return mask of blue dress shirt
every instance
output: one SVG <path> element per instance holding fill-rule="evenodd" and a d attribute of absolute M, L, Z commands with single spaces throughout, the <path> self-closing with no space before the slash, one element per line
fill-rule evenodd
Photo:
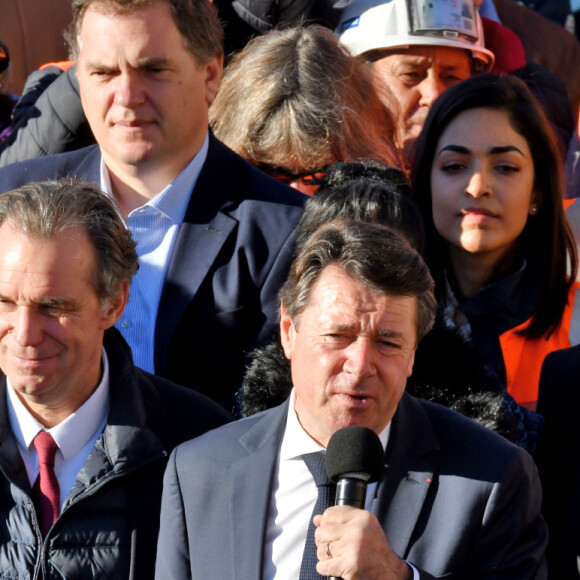
<path fill-rule="evenodd" d="M 154 374 L 154 342 L 158 308 L 165 279 L 179 229 L 182 223 L 194 188 L 208 152 L 209 138 L 208 134 L 201 148 L 193 159 L 177 178 L 156 196 L 144 205 L 131 211 L 126 222 L 137 244 L 136 248 L 139 258 L 139 269 L 131 284 L 128 303 L 122 317 L 115 325 L 131 347 L 136 365 Z M 104 161 L 101 160 L 101 187 L 108 195 L 112 196 L 111 182 Z"/>

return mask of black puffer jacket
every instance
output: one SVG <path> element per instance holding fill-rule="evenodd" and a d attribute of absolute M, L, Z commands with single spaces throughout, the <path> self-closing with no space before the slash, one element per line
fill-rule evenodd
<path fill-rule="evenodd" d="M 94 143 L 95 141 L 83 111 L 79 94 L 79 88 L 74 65 L 65 72 L 55 66 L 49 66 L 31 74 L 26 83 L 22 96 L 15 107 L 12 116 L 13 131 L 9 137 L 0 144 L 0 167 L 16 162 L 82 148 Z"/>
<path fill-rule="evenodd" d="M 78 476 L 59 517 L 43 543 L 31 495 L 29 481 L 10 426 L 6 405 L 5 376 L 0 382 L 0 563 L 0 578 L 62 580 L 153 578 L 159 520 L 163 474 L 169 453 L 178 444 L 227 422 L 230 416 L 214 402 L 199 394 L 148 374 L 134 366 L 128 345 L 114 328 L 106 332 L 105 347 L 110 365 L 110 409 L 107 425 Z"/>

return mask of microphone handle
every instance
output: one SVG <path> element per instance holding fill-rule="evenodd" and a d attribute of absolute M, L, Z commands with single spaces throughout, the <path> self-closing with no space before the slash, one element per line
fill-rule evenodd
<path fill-rule="evenodd" d="M 367 481 L 356 477 L 340 477 L 337 482 L 336 500 L 335 505 L 348 505 L 360 509 L 364 509 L 366 499 Z M 329 580 L 342 580 L 340 577 L 328 577 Z"/>

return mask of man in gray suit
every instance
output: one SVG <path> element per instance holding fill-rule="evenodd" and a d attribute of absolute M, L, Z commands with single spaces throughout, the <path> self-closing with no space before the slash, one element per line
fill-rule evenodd
<path fill-rule="evenodd" d="M 223 578 L 244 580 L 337 577 L 352 579 L 546 579 L 545 552 L 548 533 L 540 513 L 541 493 L 536 470 L 530 455 L 493 433 L 450 410 L 405 394 L 406 378 L 411 374 L 416 346 L 431 327 L 436 309 L 431 278 L 422 259 L 392 232 L 380 225 L 349 223 L 322 227 L 302 248 L 281 291 L 281 335 L 283 348 L 291 363 L 294 388 L 286 404 L 219 429 L 175 449 L 165 474 L 156 578 Z M 312 519 L 316 528 L 313 541 L 308 532 L 318 493 L 308 460 L 310 454 L 323 453 L 333 432 L 348 425 L 361 425 L 376 431 L 385 450 L 383 474 L 377 483 L 368 486 L 365 509 L 334 505 Z M 308 576 L 303 568 L 310 542 L 318 560 Z"/>

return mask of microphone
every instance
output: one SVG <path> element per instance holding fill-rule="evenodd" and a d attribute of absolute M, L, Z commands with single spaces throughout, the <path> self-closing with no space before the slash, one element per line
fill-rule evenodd
<path fill-rule="evenodd" d="M 360 509 L 364 509 L 367 488 L 367 484 L 377 481 L 382 473 L 384 461 L 384 451 L 380 440 L 376 433 L 370 429 L 362 426 L 349 426 L 336 431 L 330 439 L 327 447 L 325 463 L 328 477 L 332 481 L 337 483 L 336 500 L 335 505 L 347 505 Z M 328 577 L 332 580 L 342 580 L 335 577 Z"/>

